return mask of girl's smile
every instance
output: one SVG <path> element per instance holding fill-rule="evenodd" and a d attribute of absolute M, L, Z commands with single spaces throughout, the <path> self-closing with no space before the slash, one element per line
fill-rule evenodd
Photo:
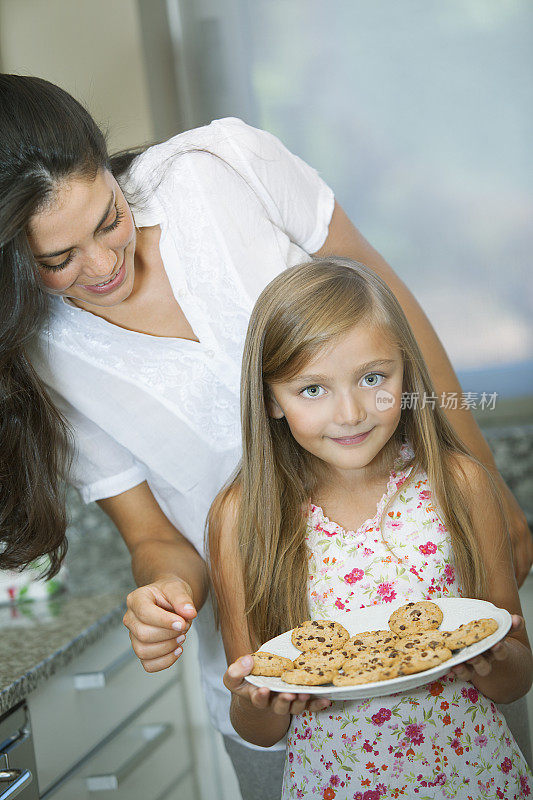
<path fill-rule="evenodd" d="M 351 436 L 337 437 L 331 437 L 334 442 L 340 445 L 345 446 L 356 445 L 361 443 L 366 440 L 369 435 L 374 429 L 373 426 L 369 431 L 356 435 Z"/>
<path fill-rule="evenodd" d="M 270 413 L 273 418 L 285 417 L 294 438 L 303 448 L 329 465 L 345 478 L 358 479 L 391 438 L 400 420 L 403 367 L 401 352 L 377 326 L 364 323 L 356 326 L 320 351 L 317 356 L 305 365 L 303 372 L 287 380 L 270 384 L 271 396 Z M 391 402 L 384 407 L 377 401 L 376 393 L 384 390 L 391 396 Z"/>

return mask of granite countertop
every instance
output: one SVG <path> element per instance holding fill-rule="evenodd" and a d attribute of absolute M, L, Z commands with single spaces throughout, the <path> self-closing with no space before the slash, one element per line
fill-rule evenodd
<path fill-rule="evenodd" d="M 65 590 L 52 598 L 0 607 L 0 714 L 6 712 L 103 635 L 109 628 L 122 624 L 126 595 L 134 587 L 128 552 L 119 534 L 97 506 L 83 506 L 72 491 L 69 495 L 71 510 L 71 524 L 69 528 L 69 548 L 66 560 Z"/>

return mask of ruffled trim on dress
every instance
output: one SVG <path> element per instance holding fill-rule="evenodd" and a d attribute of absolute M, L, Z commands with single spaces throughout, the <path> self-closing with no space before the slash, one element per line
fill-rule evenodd
<path fill-rule="evenodd" d="M 338 535 L 352 538 L 361 536 L 379 524 L 383 511 L 400 486 L 404 484 L 412 470 L 412 463 L 401 470 L 401 465 L 407 461 L 411 461 L 414 456 L 414 451 L 409 443 L 403 443 L 400 448 L 399 456 L 394 463 L 395 468 L 390 474 L 386 489 L 378 503 L 374 517 L 363 522 L 357 530 L 347 530 L 337 523 L 327 517 L 321 507 L 311 502 L 309 507 L 310 511 L 309 523 L 312 530 L 322 532 L 327 536 L 333 536 Z"/>

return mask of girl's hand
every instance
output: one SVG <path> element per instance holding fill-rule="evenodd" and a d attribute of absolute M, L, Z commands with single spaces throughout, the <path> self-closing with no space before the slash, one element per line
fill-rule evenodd
<path fill-rule="evenodd" d="M 245 655 L 229 666 L 223 678 L 224 685 L 235 695 L 247 701 L 257 709 L 268 709 L 274 713 L 282 716 L 288 714 L 301 714 L 304 710 L 317 711 L 325 709 L 331 705 L 331 700 L 324 698 L 312 697 L 308 694 L 282 693 L 272 692 L 264 687 L 256 687 L 245 681 L 244 677 L 250 673 L 253 667 L 253 659 L 251 655 Z"/>
<path fill-rule="evenodd" d="M 182 579 L 172 576 L 138 588 L 127 596 L 127 610 L 122 621 L 128 629 L 133 649 L 147 672 L 156 672 L 172 666 L 178 659 L 182 652 L 185 635 L 197 613 L 194 605 L 190 586 Z"/>
<path fill-rule="evenodd" d="M 492 670 L 494 661 L 502 661 L 507 659 L 510 651 L 505 638 L 482 654 L 459 665 L 452 667 L 448 675 L 451 677 L 458 677 L 463 680 L 470 681 L 477 676 L 484 677 L 488 675 Z M 524 628 L 524 619 L 518 615 L 512 615 L 512 622 L 511 631 L 516 631 Z"/>

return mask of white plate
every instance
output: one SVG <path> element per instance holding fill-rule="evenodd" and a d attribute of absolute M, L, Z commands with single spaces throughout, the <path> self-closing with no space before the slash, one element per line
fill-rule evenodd
<path fill-rule="evenodd" d="M 246 680 L 256 686 L 265 687 L 277 692 L 305 693 L 338 700 L 361 699 L 406 691 L 434 681 L 448 672 L 452 667 L 476 656 L 493 646 L 505 636 L 511 627 L 512 619 L 508 611 L 481 600 L 457 598 L 439 598 L 432 601 L 441 608 L 443 613 L 442 630 L 453 630 L 470 621 L 482 618 L 494 618 L 498 624 L 498 630 L 479 642 L 462 649 L 450 659 L 438 666 L 422 672 L 385 681 L 369 683 L 352 687 L 336 687 L 331 684 L 320 686 L 298 686 L 286 683 L 279 678 L 246 675 Z M 329 617 L 339 622 L 348 630 L 351 636 L 364 631 L 375 630 L 387 630 L 389 617 L 395 609 L 405 604 L 406 600 L 390 604 L 382 604 L 365 608 L 348 614 L 340 612 Z M 265 643 L 260 649 L 294 660 L 301 653 L 291 643 L 291 630 Z"/>

